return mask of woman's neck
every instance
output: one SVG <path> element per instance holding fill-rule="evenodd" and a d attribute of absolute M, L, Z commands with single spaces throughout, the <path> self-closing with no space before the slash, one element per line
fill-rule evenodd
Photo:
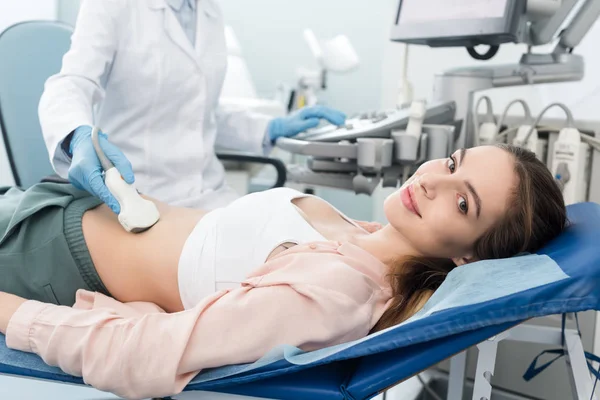
<path fill-rule="evenodd" d="M 419 255 L 406 239 L 396 230 L 392 226 L 388 224 L 381 229 L 371 234 L 358 236 L 354 240 L 354 244 L 371 254 L 385 264 L 389 264 L 401 258 L 409 256 L 417 256 Z"/>

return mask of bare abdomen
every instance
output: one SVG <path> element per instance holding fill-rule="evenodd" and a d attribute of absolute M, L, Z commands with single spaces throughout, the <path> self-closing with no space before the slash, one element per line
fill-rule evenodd
<path fill-rule="evenodd" d="M 82 225 L 85 240 L 100 278 L 112 296 L 121 302 L 144 301 L 152 302 L 169 312 L 179 311 L 183 309 L 179 295 L 177 273 L 179 259 L 184 243 L 196 224 L 205 213 L 201 211 L 171 207 L 157 202 L 161 215 L 159 222 L 147 231 L 136 234 L 126 232 L 119 223 L 117 217 L 107 206 L 103 205 L 84 214 Z"/>

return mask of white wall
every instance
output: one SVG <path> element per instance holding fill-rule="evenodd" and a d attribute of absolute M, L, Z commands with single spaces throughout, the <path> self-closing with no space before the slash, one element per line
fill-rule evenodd
<path fill-rule="evenodd" d="M 0 3 L 0 32 L 4 31 L 7 27 L 22 21 L 31 20 L 48 19 L 52 20 L 56 19 L 57 11 L 57 5 L 55 0 L 29 0 L 9 1 L 7 0 Z M 6 150 L 2 138 L 0 134 L 0 186 L 14 184 L 14 182 L 6 154 Z"/>
<path fill-rule="evenodd" d="M 0 5 L 0 31 L 15 23 L 22 21 L 36 19 L 56 19 L 56 14 L 57 4 L 55 0 L 20 0 L 18 1 L 3 1 Z"/>
<path fill-rule="evenodd" d="M 347 35 L 356 50 L 361 63 L 357 70 L 341 75 L 329 74 L 329 87 L 322 97 L 324 101 L 348 113 L 380 108 L 381 76 L 381 67 L 390 24 L 393 19 L 392 11 L 395 7 L 396 0 L 359 1 L 335 0 L 307 0 L 300 2 L 273 0 L 220 0 L 226 22 L 233 27 L 239 39 L 246 60 L 260 95 L 268 97 L 278 83 L 283 82 L 290 84 L 296 84 L 296 68 L 303 66 L 312 68 L 316 66 L 302 33 L 305 28 L 311 28 L 319 38 L 329 38 L 341 33 Z"/>

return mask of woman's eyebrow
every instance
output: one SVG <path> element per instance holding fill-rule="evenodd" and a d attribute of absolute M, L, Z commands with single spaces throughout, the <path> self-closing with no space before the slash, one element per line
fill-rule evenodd
<path fill-rule="evenodd" d="M 466 148 L 463 148 L 459 149 L 460 158 L 459 161 L 459 167 L 461 166 L 463 162 L 467 152 L 467 150 Z"/>

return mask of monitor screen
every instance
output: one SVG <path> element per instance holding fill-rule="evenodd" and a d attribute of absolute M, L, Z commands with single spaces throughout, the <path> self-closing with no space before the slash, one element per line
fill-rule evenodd
<path fill-rule="evenodd" d="M 526 0 L 399 0 L 399 4 L 392 29 L 391 40 L 433 46 L 475 46 L 479 44 L 498 44 L 517 41 L 525 11 Z"/>
<path fill-rule="evenodd" d="M 403 0 L 401 3 L 401 10 L 399 17 L 398 23 L 409 23 L 430 22 L 448 20 L 483 19 L 503 17 L 506 9 L 507 0 Z"/>

